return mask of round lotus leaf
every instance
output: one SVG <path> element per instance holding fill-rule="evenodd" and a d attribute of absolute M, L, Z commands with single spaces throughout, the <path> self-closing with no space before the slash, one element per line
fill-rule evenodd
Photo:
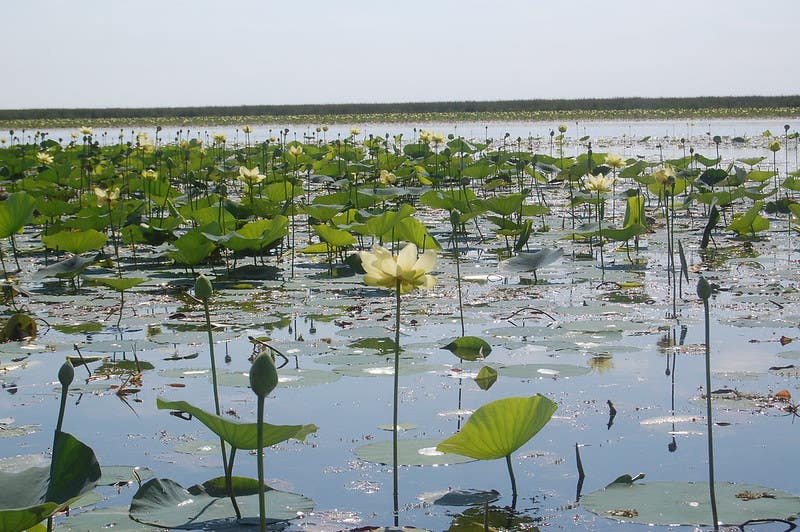
<path fill-rule="evenodd" d="M 192 441 L 180 444 L 174 447 L 175 451 L 186 454 L 197 455 L 209 455 L 219 453 L 219 440 L 214 441 Z"/>
<path fill-rule="evenodd" d="M 170 479 L 151 479 L 141 486 L 133 498 L 130 508 L 130 516 L 137 521 L 157 527 L 191 529 L 219 529 L 216 525 L 226 525 L 222 521 L 233 520 L 235 515 L 228 497 L 214 497 L 208 494 L 202 486 L 192 486 L 187 490 Z M 314 507 L 313 501 L 301 495 L 268 488 L 265 495 L 267 522 L 272 523 L 294 519 L 301 513 L 311 512 Z M 258 519 L 258 494 L 238 496 L 237 501 L 244 520 Z"/>
<path fill-rule="evenodd" d="M 151 526 L 138 523 L 129 517 L 129 508 L 125 506 L 123 507 L 106 507 L 93 509 L 82 513 L 73 513 L 61 521 L 58 526 L 58 531 L 75 532 L 84 532 L 88 530 L 112 530 L 115 532 L 144 532 L 154 530 Z"/>
<path fill-rule="evenodd" d="M 500 497 L 500 493 L 495 490 L 457 489 L 441 493 L 435 497 L 431 497 L 433 505 L 450 506 L 475 506 L 487 504 L 497 501 Z"/>
<path fill-rule="evenodd" d="M 341 376 L 333 371 L 328 371 L 308 369 L 280 369 L 278 372 L 278 387 L 295 388 L 331 383 L 337 381 Z M 250 387 L 249 373 L 245 372 L 226 372 L 218 375 L 218 384 L 222 386 L 241 387 Z"/>
<path fill-rule="evenodd" d="M 511 377 L 528 379 L 539 378 L 556 378 L 560 377 L 565 378 L 586 375 L 591 373 L 591 368 L 587 367 L 565 364 L 526 364 L 522 365 L 504 366 L 498 368 L 498 373 L 504 377 Z"/>
<path fill-rule="evenodd" d="M 435 449 L 440 440 L 432 439 L 399 439 L 398 444 L 398 465 L 407 466 L 434 466 L 470 462 L 471 458 L 455 454 L 439 452 Z M 392 464 L 393 456 L 393 441 L 371 443 L 357 448 L 353 451 L 359 458 L 368 462 L 380 464 Z"/>
<path fill-rule="evenodd" d="M 682 525 L 707 526 L 712 524 L 712 513 L 709 494 L 709 484 L 705 482 L 664 482 L 622 484 L 613 484 L 606 488 L 584 495 L 581 501 L 582 506 L 596 514 L 620 521 L 653 525 Z M 715 486 L 718 517 L 722 523 L 734 525 L 757 519 L 781 519 L 792 520 L 800 516 L 800 497 L 786 492 L 755 485 L 718 482 Z"/>

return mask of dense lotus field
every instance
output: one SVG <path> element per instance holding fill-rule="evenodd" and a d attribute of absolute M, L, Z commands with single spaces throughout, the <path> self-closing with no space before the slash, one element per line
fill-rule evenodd
<path fill-rule="evenodd" d="M 157 129 L 114 133 L 84 127 L 56 140 L 46 133 L 12 132 L 0 139 L 0 255 L 4 274 L 0 363 L 0 530 L 127 530 L 198 529 L 374 530 L 378 527 L 437 530 L 533 530 L 550 526 L 591 530 L 677 525 L 791 528 L 800 511 L 796 448 L 798 330 L 798 135 L 788 126 L 758 135 L 577 136 L 563 124 L 538 137 L 469 137 L 426 128 L 374 134 L 346 131 L 236 128 L 235 134 Z"/>

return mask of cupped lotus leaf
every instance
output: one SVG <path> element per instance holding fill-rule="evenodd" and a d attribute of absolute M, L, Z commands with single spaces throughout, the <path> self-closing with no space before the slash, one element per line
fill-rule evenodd
<path fill-rule="evenodd" d="M 724 170 L 713 168 L 708 168 L 699 176 L 698 180 L 707 185 L 712 186 L 722 181 L 728 177 L 728 172 Z"/>
<path fill-rule="evenodd" d="M 480 358 L 485 358 L 491 353 L 492 349 L 488 342 L 476 336 L 464 336 L 456 339 L 442 348 L 448 350 L 458 357 L 465 360 L 474 361 Z"/>
<path fill-rule="evenodd" d="M 429 249 L 438 250 L 442 249 L 438 241 L 430 234 L 425 226 L 421 221 L 414 217 L 407 217 L 400 221 L 395 228 L 393 235 L 391 231 L 382 235 L 384 242 L 393 239 L 397 241 L 403 241 L 415 244 L 421 250 Z"/>
<path fill-rule="evenodd" d="M 101 475 L 99 465 L 92 449 L 84 444 L 68 433 L 57 431 L 55 435 L 52 460 L 50 467 L 35 467 L 16 473 L 0 472 L 0 530 L 17 531 L 32 527 L 61 510 L 85 493 L 93 489 Z"/>
<path fill-rule="evenodd" d="M 246 450 L 257 449 L 257 423 L 240 423 L 231 421 L 207 412 L 184 401 L 167 401 L 157 398 L 157 408 L 176 410 L 191 414 L 212 431 L 235 448 Z M 317 428 L 314 424 L 302 425 L 275 425 L 264 423 L 264 433 L 263 446 L 268 447 L 293 438 L 303 441 L 307 435 L 316 432 Z"/>
<path fill-rule="evenodd" d="M 557 408 L 556 403 L 538 393 L 531 397 L 514 397 L 497 400 L 482 406 L 472 414 L 459 432 L 439 444 L 436 449 L 443 452 L 458 454 L 481 460 L 499 459 L 510 455 L 537 434 L 548 422 Z"/>
<path fill-rule="evenodd" d="M 489 198 L 477 200 L 478 207 L 493 212 L 502 216 L 508 216 L 520 210 L 525 197 L 522 193 L 509 194 L 511 195 L 489 197 Z"/>
<path fill-rule="evenodd" d="M 127 278 L 105 277 L 100 278 L 93 278 L 92 282 L 96 284 L 102 285 L 117 291 L 121 292 L 145 282 L 145 279 L 141 278 Z"/>
<path fill-rule="evenodd" d="M 414 214 L 417 210 L 409 204 L 404 204 L 396 211 L 387 211 L 378 216 L 374 216 L 366 220 L 364 224 L 353 227 L 357 233 L 367 236 L 382 237 L 387 234 L 391 234 L 400 221 Z"/>
<path fill-rule="evenodd" d="M 130 505 L 129 514 L 132 519 L 145 524 L 162 528 L 201 529 L 218 528 L 214 525 L 225 526 L 226 522 L 234 520 L 235 514 L 229 498 L 225 495 L 218 497 L 211 495 L 203 485 L 196 485 L 186 489 L 170 479 L 151 479 L 139 488 Z M 268 524 L 291 520 L 297 517 L 298 512 L 305 513 L 311 512 L 314 507 L 313 501 L 301 495 L 268 488 L 266 492 L 266 511 Z M 245 521 L 259 518 L 258 495 L 237 496 L 237 503 Z M 242 483 L 237 480 L 237 484 L 241 487 Z"/>
<path fill-rule="evenodd" d="M 763 182 L 768 180 L 777 174 L 773 171 L 753 170 L 747 174 L 747 179 L 750 181 L 759 182 Z"/>
<path fill-rule="evenodd" d="M 33 217 L 34 206 L 37 201 L 33 196 L 24 191 L 20 191 L 9 195 L 4 201 L 0 202 L 0 238 L 7 238 L 21 230 Z"/>
<path fill-rule="evenodd" d="M 75 277 L 95 261 L 95 257 L 84 257 L 79 255 L 75 255 L 63 261 L 51 265 L 41 269 L 36 272 L 35 277 L 54 277 L 64 279 L 70 279 Z"/>
<path fill-rule="evenodd" d="M 5 323 L 0 331 L 0 342 L 17 341 L 21 341 L 27 338 L 32 338 L 36 336 L 38 328 L 34 319 L 26 314 L 20 313 L 14 313 Z"/>
<path fill-rule="evenodd" d="M 356 242 L 356 238 L 350 233 L 346 231 L 326 225 L 314 225 L 313 229 L 323 242 L 334 248 L 344 247 L 354 245 Z"/>
<path fill-rule="evenodd" d="M 760 210 L 764 208 L 763 202 L 756 202 L 748 211 L 735 217 L 726 229 L 734 231 L 741 237 L 751 235 L 769 229 L 770 225 L 770 221 L 759 214 Z"/>
<path fill-rule="evenodd" d="M 530 252 L 521 252 L 516 256 L 506 260 L 501 263 L 501 268 L 506 271 L 517 272 L 522 272 L 535 271 L 539 269 L 555 262 L 563 256 L 563 248 L 557 248 L 555 249 L 542 249 Z"/>
<path fill-rule="evenodd" d="M 167 254 L 174 260 L 179 263 L 189 266 L 194 266 L 201 263 L 216 249 L 216 245 L 204 236 L 204 231 L 199 228 L 195 228 L 190 230 L 171 244 L 178 250 Z"/>
<path fill-rule="evenodd" d="M 212 233 L 203 233 L 203 235 L 210 240 L 218 243 L 233 251 L 259 251 L 288 235 L 288 219 L 283 216 L 277 216 L 272 219 L 256 220 L 248 223 L 237 230 L 218 237 Z"/>
<path fill-rule="evenodd" d="M 93 229 L 89 229 L 82 231 L 63 231 L 50 235 L 44 235 L 41 237 L 42 241 L 48 249 L 63 251 L 76 254 L 84 253 L 90 251 L 100 250 L 105 244 L 108 238 L 106 234 Z"/>
<path fill-rule="evenodd" d="M 583 496 L 580 502 L 587 510 L 619 521 L 652 525 L 711 525 L 712 513 L 709 497 L 709 484 L 705 482 L 687 482 L 669 481 L 646 483 L 617 483 Z M 793 520 L 800 517 L 800 497 L 789 493 L 760 486 L 717 481 L 715 488 L 718 517 L 721 522 L 734 525 L 757 519 L 778 519 Z"/>
<path fill-rule="evenodd" d="M 497 372 L 494 368 L 487 366 L 483 366 L 479 371 L 477 375 L 474 379 L 477 385 L 483 390 L 487 390 L 492 387 L 497 380 Z"/>

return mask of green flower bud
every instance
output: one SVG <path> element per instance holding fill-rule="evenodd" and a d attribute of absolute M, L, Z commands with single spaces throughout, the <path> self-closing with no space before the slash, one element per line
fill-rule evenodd
<path fill-rule="evenodd" d="M 261 353 L 254 361 L 251 367 L 249 376 L 251 388 L 258 397 L 266 397 L 270 392 L 274 390 L 278 383 L 278 374 L 272 357 L 266 353 Z"/>
<path fill-rule="evenodd" d="M 74 377 L 74 368 L 71 362 L 67 359 L 61 367 L 58 373 L 58 377 L 59 381 L 64 388 L 68 388 L 73 381 Z"/>
<path fill-rule="evenodd" d="M 200 274 L 197 278 L 195 284 L 194 291 L 197 298 L 205 301 L 210 298 L 213 293 L 213 287 L 210 281 L 204 274 Z"/>
<path fill-rule="evenodd" d="M 567 126 L 564 124 L 562 124 L 558 126 L 558 131 L 562 133 L 565 133 L 567 130 Z"/>
<path fill-rule="evenodd" d="M 769 143 L 769 150 L 773 152 L 777 152 L 781 150 L 781 143 L 776 140 Z"/>
<path fill-rule="evenodd" d="M 711 286 L 705 278 L 701 276 L 698 282 L 697 287 L 697 294 L 701 299 L 706 300 L 710 298 L 712 291 Z"/>

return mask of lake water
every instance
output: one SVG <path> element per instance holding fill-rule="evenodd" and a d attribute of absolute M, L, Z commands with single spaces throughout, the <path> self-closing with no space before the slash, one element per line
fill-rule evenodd
<path fill-rule="evenodd" d="M 530 249 L 564 247 L 564 258 L 536 273 L 540 283 L 502 268 L 497 255 L 506 249 L 503 238 L 461 240 L 465 333 L 487 339 L 493 351 L 485 361 L 463 362 L 441 347 L 461 334 L 453 253 L 441 253 L 436 269 L 437 287 L 402 296 L 400 422 L 409 424 L 400 440 L 443 440 L 460 429 L 472 411 L 497 398 L 543 394 L 559 404 L 555 416 L 543 430 L 512 456 L 520 495 L 513 502 L 504 460 L 401 468 L 399 477 L 400 523 L 433 530 L 482 530 L 480 512 L 432 502 L 449 489 L 499 490 L 496 525 L 514 529 L 640 530 L 647 525 L 623 525 L 580 506 L 574 445 L 579 444 L 586 476 L 580 496 L 602 488 L 622 474 L 646 473 L 645 481 L 707 481 L 703 309 L 694 292 L 699 270 L 720 287 L 711 300 L 713 390 L 729 390 L 713 400 L 717 482 L 743 482 L 800 494 L 796 440 L 800 425 L 772 398 L 780 389 L 798 395 L 800 274 L 796 234 L 786 233 L 786 216 L 773 218 L 771 230 L 750 245 L 720 232 L 716 254 L 698 250 L 704 222 L 698 211 L 677 217 L 676 236 L 683 243 L 692 278 L 677 301 L 677 317 L 672 317 L 672 288 L 667 285 L 665 232 L 656 210 L 655 232 L 642 239 L 638 266 L 627 262 L 625 252 L 606 246 L 606 275 L 584 244 L 568 242 L 560 207 L 545 219 L 552 230 L 532 235 Z M 358 458 L 362 445 L 391 441 L 391 349 L 395 303 L 390 293 L 363 285 L 361 275 L 330 276 L 324 258 L 298 257 L 292 275 L 287 254 L 270 278 L 230 278 L 221 266 L 206 270 L 219 288 L 212 307 L 223 408 L 231 419 L 251 422 L 255 415 L 255 398 L 246 385 L 253 337 L 263 336 L 289 358 L 279 388 L 267 399 L 267 420 L 279 424 L 315 423 L 320 429 L 304 442 L 285 442 L 266 451 L 266 474 L 269 485 L 313 498 L 317 509 L 291 524 L 291 530 L 335 530 L 392 523 L 392 468 Z M 31 435 L 0 438 L 0 457 L 44 454 L 51 443 L 57 410 L 56 371 L 77 342 L 83 354 L 148 363 L 134 394 L 117 396 L 128 374 L 110 368 L 106 379 L 91 379 L 79 366 L 64 428 L 95 449 L 101 465 L 143 466 L 186 487 L 221 474 L 218 440 L 196 420 L 186 421 L 155 408 L 156 397 L 185 401 L 213 410 L 201 307 L 181 296 L 194 284 L 187 271 L 162 264 L 155 249 L 125 259 L 129 275 L 147 279 L 128 293 L 120 328 L 115 327 L 119 295 L 87 281 L 112 273 L 96 265 L 88 269 L 80 289 L 32 275 L 43 266 L 34 230 L 21 238 L 23 305 L 49 324 L 32 344 L 0 344 L 0 419 L 13 419 L 6 426 L 31 426 Z M 568 152 L 580 153 L 586 143 L 574 137 L 589 135 L 597 150 L 655 159 L 683 154 L 678 137 L 707 157 L 715 156 L 713 135 L 723 136 L 720 153 L 726 159 L 769 155 L 762 132 L 783 136 L 784 119 L 646 122 L 584 122 L 568 125 Z M 493 123 L 485 124 L 423 124 L 422 128 L 469 138 L 521 139 L 539 153 L 548 153 L 550 123 Z M 414 136 L 412 124 L 357 124 L 361 134 Z M 101 489 L 99 506 L 127 507 L 136 487 Z M 420 217 L 445 247 L 450 234 L 443 215 L 420 207 Z M 187 126 L 189 138 L 223 132 L 231 143 L 245 142 L 241 130 Z M 496 368 L 500 378 L 488 391 L 480 389 L 472 378 L 484 364 Z M 238 474 L 255 477 L 255 456 L 240 451 L 235 467 Z M 779 168 L 797 169 L 796 141 L 777 158 Z M 251 142 L 261 141 L 283 126 L 255 126 Z M 288 126 L 290 140 L 315 132 L 313 127 Z M 348 135 L 351 125 L 336 125 L 326 132 L 327 139 Z M 86 334 L 68 328 L 89 322 L 97 326 Z M 95 135 L 112 142 L 118 133 L 95 129 Z M 167 127 L 159 134 L 166 142 L 179 133 Z M 483 235 L 492 233 L 489 222 L 480 220 Z M 298 243 L 310 240 L 299 224 Z M 563 197 L 563 189 L 550 187 L 548 194 Z M 749 138 L 744 144 L 730 142 L 735 135 Z M 502 510 L 515 503 L 517 514 Z M 50 131 L 54 139 L 69 131 Z M 610 420 L 609 401 L 617 412 Z"/>

